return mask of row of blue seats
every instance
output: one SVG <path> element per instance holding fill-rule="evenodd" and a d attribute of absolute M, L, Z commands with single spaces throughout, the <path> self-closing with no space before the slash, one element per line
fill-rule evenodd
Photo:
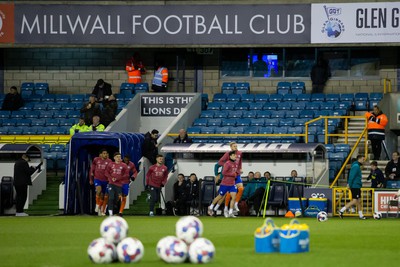
<path fill-rule="evenodd" d="M 187 129 L 188 134 L 300 134 L 304 133 L 304 127 L 300 126 L 251 126 L 247 125 L 241 126 L 235 126 L 194 126 Z M 308 129 L 308 134 L 313 135 L 324 134 L 325 129 L 320 127 L 314 126 L 309 126 Z M 328 133 L 333 133 L 335 130 L 335 126 L 328 126 Z"/>
<path fill-rule="evenodd" d="M 43 152 L 45 153 L 52 152 L 66 152 L 67 150 L 67 148 L 65 144 L 51 144 L 53 145 L 47 144 L 38 144 L 40 145 L 37 145 L 41 147 Z"/>
<path fill-rule="evenodd" d="M 252 111 L 242 110 L 205 110 L 200 113 L 200 118 L 310 118 L 308 119 L 316 118 L 320 116 L 345 116 L 349 112 L 345 109 L 325 110 L 309 110 L 303 109 L 305 110 L 256 110 Z"/>
<path fill-rule="evenodd" d="M 8 120 L 17 119 L 15 120 L 22 119 L 27 119 L 48 118 L 70 119 L 72 118 L 75 119 L 81 117 L 81 114 L 79 110 L 35 110 L 29 111 L 25 110 L 17 111 L 12 111 L 14 112 L 0 110 L 0 119 L 10 119 Z"/>
<path fill-rule="evenodd" d="M 71 125 L 67 126 L 45 126 L 47 127 L 39 126 L 6 126 L 0 127 L 0 135 L 69 135 L 69 130 L 71 126 Z"/>
<path fill-rule="evenodd" d="M 275 93 L 277 94 L 233 94 L 215 93 L 213 99 L 214 102 L 229 102 L 233 101 L 240 102 L 281 102 L 287 101 L 298 102 L 309 102 L 318 101 L 325 102 L 352 101 L 350 102 L 359 101 L 368 101 L 373 100 L 380 101 L 384 95 L 381 93 L 358 93 L 328 94 L 319 93 L 315 94 L 284 94 L 286 95 Z"/>
<path fill-rule="evenodd" d="M 28 97 L 24 98 L 25 103 L 34 102 L 45 102 L 50 104 L 54 102 L 57 103 L 72 103 L 81 104 L 81 105 L 89 100 L 89 98 L 90 94 L 75 94 L 71 95 L 67 94 L 55 94 L 37 95 L 33 94 Z M 129 95 L 129 96 L 122 94 L 115 94 L 114 96 L 115 96 L 117 101 L 122 101 L 124 102 L 129 101 L 135 96 L 133 95 Z M 0 101 L 1 101 L 6 97 L 3 93 L 1 96 L 0 94 Z"/>
<path fill-rule="evenodd" d="M 50 152 L 44 153 L 44 158 L 46 159 L 47 169 L 48 170 L 64 170 L 65 168 L 66 160 L 67 156 L 67 152 L 63 151 L 58 151 L 56 152 Z"/>
<path fill-rule="evenodd" d="M 306 109 L 313 110 L 323 110 L 346 109 L 350 109 L 352 105 L 350 101 L 336 102 L 324 102 L 316 101 L 314 102 L 259 102 L 254 103 L 240 102 L 212 102 L 208 104 L 207 110 L 302 110 Z"/>
<path fill-rule="evenodd" d="M 4 126 L 2 127 L 9 126 L 40 126 L 44 127 L 51 126 L 70 126 L 70 127 L 78 122 L 78 119 L 74 118 L 67 119 L 63 118 L 44 118 L 38 119 L 32 118 L 28 119 L 18 118 L 12 118 L 10 119 L 0 119 L 0 126 Z"/>
<path fill-rule="evenodd" d="M 40 95 L 42 96 L 48 94 L 49 92 L 49 87 L 48 83 L 37 83 L 29 82 L 25 82 L 21 84 L 21 96 L 24 98 L 26 98 L 33 94 Z"/>
<path fill-rule="evenodd" d="M 304 118 L 300 119 L 290 118 L 278 119 L 280 118 L 239 118 L 241 119 L 235 118 L 198 118 L 193 122 L 193 126 L 203 127 L 208 126 L 274 126 L 303 126 L 310 119 Z M 332 126 L 336 127 L 339 126 L 340 119 L 331 118 L 333 119 L 328 119 L 328 126 Z M 325 124 L 323 120 L 317 120 L 317 121 L 310 123 L 309 126 L 321 127 Z"/>

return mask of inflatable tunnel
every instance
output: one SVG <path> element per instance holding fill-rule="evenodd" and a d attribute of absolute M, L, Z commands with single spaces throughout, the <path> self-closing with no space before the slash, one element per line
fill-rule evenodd
<path fill-rule="evenodd" d="M 91 214 L 95 206 L 95 195 L 94 186 L 89 184 L 89 173 L 92 160 L 99 155 L 100 149 L 104 148 L 108 150 L 111 159 L 114 152 L 120 152 L 124 158 L 127 154 L 138 170 L 138 163 L 142 156 L 141 148 L 144 138 L 143 134 L 139 133 L 101 132 L 86 132 L 73 135 L 68 147 L 68 156 L 66 160 L 64 196 L 64 214 Z"/>

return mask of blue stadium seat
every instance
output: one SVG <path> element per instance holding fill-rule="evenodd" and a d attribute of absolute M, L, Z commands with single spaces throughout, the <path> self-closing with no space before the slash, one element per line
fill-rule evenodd
<path fill-rule="evenodd" d="M 54 101 L 58 103 L 66 103 L 70 102 L 71 96 L 72 95 L 66 94 L 55 94 L 55 99 Z"/>
<path fill-rule="evenodd" d="M 23 99 L 27 99 L 28 98 L 32 95 L 34 91 L 32 90 L 22 90 L 21 88 L 21 92 L 20 94 Z"/>
<path fill-rule="evenodd" d="M 331 112 L 331 110 L 314 110 L 314 117 L 316 117 L 316 118 L 320 116 L 330 116 L 332 111 L 333 114 L 333 108 Z"/>
<path fill-rule="evenodd" d="M 27 113 L 26 111 L 16 110 L 18 111 L 12 111 L 11 114 L 11 116 L 9 117 L 14 118 L 25 118 L 25 117 Z"/>
<path fill-rule="evenodd" d="M 30 98 L 25 101 L 27 101 L 36 103 L 37 102 L 41 102 L 42 95 L 41 97 L 41 95 L 33 94 L 29 97 Z"/>
<path fill-rule="evenodd" d="M 311 119 L 314 118 L 314 111 L 312 110 L 301 110 L 300 113 L 299 118 L 307 118 Z"/>
<path fill-rule="evenodd" d="M 369 100 L 376 100 L 380 101 L 383 97 L 383 93 L 371 92 L 369 96 Z"/>
<path fill-rule="evenodd" d="M 221 93 L 228 95 L 226 96 L 233 94 L 235 94 L 235 89 L 231 87 L 222 87 L 221 89 Z"/>
<path fill-rule="evenodd" d="M 232 102 L 221 102 L 220 109 L 223 110 L 233 110 L 235 106 L 236 103 Z"/>
<path fill-rule="evenodd" d="M 57 170 L 64 170 L 66 165 L 66 161 L 67 153 L 65 152 L 56 152 L 57 154 L 56 162 L 56 166 Z"/>
<path fill-rule="evenodd" d="M 290 89 L 291 87 L 291 83 L 289 82 L 283 81 L 281 81 L 277 83 L 277 89 L 280 88 L 285 88 Z"/>
<path fill-rule="evenodd" d="M 66 126 L 71 127 L 78 122 L 73 118 L 59 118 L 59 125 L 62 126 Z"/>
<path fill-rule="evenodd" d="M 79 110 L 80 109 L 82 105 L 81 103 L 76 103 L 73 102 L 69 103 L 62 103 L 62 105 L 61 109 L 64 110 L 70 111 L 71 110 L 77 110 L 75 109 Z"/>
<path fill-rule="evenodd" d="M 350 110 L 352 106 L 352 102 L 350 101 L 339 101 L 341 102 L 337 102 L 335 105 L 335 109 L 341 109 Z"/>
<path fill-rule="evenodd" d="M 250 83 L 248 82 L 237 82 L 236 85 L 236 89 L 244 89 L 248 91 L 250 90 Z"/>
<path fill-rule="evenodd" d="M 44 111 L 40 111 L 39 110 L 40 114 L 39 118 L 53 118 L 54 112 L 54 110 L 42 110 Z"/>
<path fill-rule="evenodd" d="M 263 118 L 255 118 L 251 120 L 251 126 L 264 126 L 265 124 L 265 119 Z"/>
<path fill-rule="evenodd" d="M 272 111 L 270 110 L 259 110 L 261 111 L 257 111 L 257 118 L 270 118 L 271 116 Z"/>
<path fill-rule="evenodd" d="M 316 94 L 311 94 L 311 101 L 317 101 L 324 102 L 325 100 L 325 94 L 321 93 L 314 93 Z"/>
<path fill-rule="evenodd" d="M 222 122 L 221 126 L 223 127 L 226 126 L 236 126 L 236 123 L 237 119 L 233 118 L 229 118 L 222 120 Z"/>
<path fill-rule="evenodd" d="M 295 81 L 291 83 L 291 89 L 293 92 L 293 89 L 302 90 L 302 93 L 304 93 L 306 88 L 305 85 L 306 84 L 302 81 Z"/>
<path fill-rule="evenodd" d="M 0 118 L 2 119 L 6 119 L 10 118 L 11 114 L 11 111 L 1 110 L 0 111 Z"/>
<path fill-rule="evenodd" d="M 254 101 L 257 102 L 265 102 L 269 101 L 269 94 L 255 94 L 255 98 Z"/>
<path fill-rule="evenodd" d="M 60 118 L 65 119 L 69 117 L 70 111 L 64 110 L 56 110 L 58 111 L 54 112 L 53 118 Z"/>
<path fill-rule="evenodd" d="M 237 94 L 230 94 L 228 96 L 227 94 L 227 98 L 226 101 L 229 102 L 240 102 L 241 100 L 241 95 Z"/>
<path fill-rule="evenodd" d="M 305 102 L 293 102 L 292 105 L 292 110 L 304 110 L 307 103 Z"/>
<path fill-rule="evenodd" d="M 278 127 L 279 125 L 279 119 L 273 118 L 269 118 L 271 119 L 265 119 L 264 123 L 265 127 Z"/>
<path fill-rule="evenodd" d="M 8 135 L 8 131 L 9 127 L 5 126 L 7 127 L 0 127 L 0 135 Z"/>
<path fill-rule="evenodd" d="M 251 122 L 251 119 L 247 118 L 240 118 L 242 119 L 237 119 L 236 124 L 236 126 L 250 126 Z"/>
<path fill-rule="evenodd" d="M 27 127 L 31 126 L 31 124 L 32 120 L 30 119 L 18 119 L 17 121 L 16 119 L 16 124 L 14 125 L 18 127 L 21 126 L 29 126 Z"/>
<path fill-rule="evenodd" d="M 207 120 L 207 126 L 221 126 L 222 120 L 223 119 L 217 118 L 210 118 L 208 119 Z"/>
<path fill-rule="evenodd" d="M 196 118 L 193 123 L 193 126 L 207 126 L 208 120 L 207 118 Z"/>
<path fill-rule="evenodd" d="M 220 110 L 221 104 L 222 103 L 216 102 L 210 102 L 209 104 L 208 102 L 207 110 Z"/>
<path fill-rule="evenodd" d="M 70 102 L 79 103 L 81 105 L 83 105 L 84 101 L 88 100 L 87 99 L 85 95 L 83 94 L 72 94 L 70 97 Z"/>
<path fill-rule="evenodd" d="M 227 118 L 229 113 L 229 111 L 227 110 L 221 110 L 219 111 L 214 113 L 214 118 Z"/>
<path fill-rule="evenodd" d="M 249 103 L 241 102 L 239 102 L 235 104 L 234 109 L 237 110 L 248 110 L 249 106 Z"/>
<path fill-rule="evenodd" d="M 250 103 L 249 108 L 249 110 L 262 110 L 263 108 L 264 103 L 262 102 L 253 102 L 255 103 Z"/>
<path fill-rule="evenodd" d="M 227 95 L 223 93 L 218 93 L 214 94 L 213 98 L 213 102 L 226 102 L 227 99 Z"/>
<path fill-rule="evenodd" d="M 282 102 L 283 98 L 283 96 L 284 95 L 280 94 L 276 93 L 278 94 L 271 94 L 269 98 L 269 101 L 272 102 Z"/>
<path fill-rule="evenodd" d="M 245 110 L 244 112 L 243 110 L 242 117 L 243 118 L 256 118 L 257 116 L 257 111 L 255 110 Z"/>
<path fill-rule="evenodd" d="M 214 116 L 214 111 L 212 110 L 205 110 L 200 113 L 200 118 L 213 118 Z"/>
<path fill-rule="evenodd" d="M 354 100 L 355 110 L 363 111 L 364 110 L 368 110 L 368 106 L 369 102 L 368 93 L 356 93 L 354 97 Z"/>
<path fill-rule="evenodd" d="M 263 110 L 276 110 L 278 106 L 278 103 L 276 102 L 265 102 L 263 106 Z"/>
<path fill-rule="evenodd" d="M 46 152 L 44 156 L 46 160 L 46 169 L 49 170 L 55 170 L 56 168 L 56 162 L 58 157 L 57 152 L 48 152 L 47 154 Z"/>
<path fill-rule="evenodd" d="M 299 117 L 300 111 L 301 110 L 288 110 L 284 113 L 286 114 L 286 118 L 295 118 L 297 119 Z"/>
<path fill-rule="evenodd" d="M 288 118 L 284 119 L 281 119 L 279 122 L 279 126 L 289 126 L 287 127 L 291 126 L 289 127 L 293 126 L 294 123 L 294 119 Z"/>
<path fill-rule="evenodd" d="M 230 132 L 230 126 L 224 126 L 222 127 L 217 127 L 215 130 L 215 134 L 229 134 Z"/>
<path fill-rule="evenodd" d="M 300 95 L 300 94 L 304 94 L 306 91 L 305 89 L 297 87 L 292 87 L 291 90 L 291 94 Z"/>
<path fill-rule="evenodd" d="M 280 103 L 277 107 L 277 110 L 291 110 L 292 104 L 291 102 L 284 102 Z"/>
<path fill-rule="evenodd" d="M 23 82 L 21 85 L 21 90 L 34 90 L 35 84 L 32 82 Z"/>
<path fill-rule="evenodd" d="M 249 94 L 249 89 L 241 88 L 236 88 L 235 91 L 235 93 L 241 95 L 245 94 Z"/>
<path fill-rule="evenodd" d="M 26 101 L 22 107 L 21 106 L 19 110 L 22 111 L 28 111 L 28 113 L 32 111 L 34 104 L 34 102 L 30 102 Z"/>
<path fill-rule="evenodd" d="M 23 133 L 23 129 L 24 131 L 23 127 L 19 126 L 18 127 L 16 126 L 10 126 L 8 129 L 8 135 L 22 135 Z"/>
<path fill-rule="evenodd" d="M 212 127 L 208 126 L 204 127 L 205 126 L 201 127 L 200 128 L 200 133 L 203 134 L 214 134 L 215 132 L 216 127 Z"/>
<path fill-rule="evenodd" d="M 52 110 L 59 111 L 62 107 L 63 103 L 50 103 L 52 102 L 48 103 L 47 108 L 47 110 Z"/>
<path fill-rule="evenodd" d="M 311 119 L 308 118 L 299 118 L 295 120 L 294 121 L 293 126 L 296 127 L 296 126 L 300 126 L 304 127 L 305 123 Z"/>
<path fill-rule="evenodd" d="M 305 106 L 306 111 L 307 110 L 319 110 L 320 108 L 320 102 L 311 102 L 309 103 Z"/>
<path fill-rule="evenodd" d="M 35 94 L 42 96 L 43 96 L 49 93 L 48 89 L 42 88 L 35 88 L 34 93 Z"/>
<path fill-rule="evenodd" d="M 283 101 L 287 101 L 296 102 L 297 100 L 297 95 L 295 94 L 285 94 L 283 97 Z"/>
<path fill-rule="evenodd" d="M 40 119 L 35 118 L 31 118 L 31 127 L 37 126 L 40 127 L 45 127 L 45 119 L 42 119 L 38 118 Z"/>
<path fill-rule="evenodd" d="M 241 110 L 234 110 L 228 113 L 228 118 L 241 118 L 243 113 L 243 111 Z"/>
<path fill-rule="evenodd" d="M 322 102 L 320 106 L 320 109 L 323 110 L 334 110 L 335 108 L 335 102 Z"/>
<path fill-rule="evenodd" d="M 253 101 L 254 103 L 255 95 L 253 94 L 242 94 L 241 97 L 241 101 L 243 102 L 247 102 L 253 104 L 254 104 Z"/>
<path fill-rule="evenodd" d="M 273 118 L 277 118 L 282 119 L 286 117 L 286 114 L 284 110 L 272 110 L 271 112 L 271 116 L 269 117 Z"/>
<path fill-rule="evenodd" d="M 221 87 L 233 87 L 231 88 L 235 89 L 236 85 L 234 82 L 223 82 Z"/>
<path fill-rule="evenodd" d="M 52 144 L 50 147 L 49 152 L 62 152 L 66 151 L 66 146 L 63 144 Z"/>
<path fill-rule="evenodd" d="M 233 134 L 243 134 L 244 132 L 245 127 L 241 126 L 237 126 L 235 127 L 231 127 L 230 129 L 230 133 Z"/>
<path fill-rule="evenodd" d="M 187 129 L 187 133 L 190 134 L 199 134 L 200 132 L 201 127 L 188 127 Z"/>
<path fill-rule="evenodd" d="M 34 110 L 39 110 L 43 111 L 47 110 L 47 108 L 48 104 L 43 102 L 39 103 L 35 103 L 33 107 Z"/>
<path fill-rule="evenodd" d="M 300 102 L 310 102 L 311 100 L 311 94 L 306 94 L 306 93 L 304 94 L 299 94 L 297 98 L 297 101 Z"/>
<path fill-rule="evenodd" d="M 345 152 L 347 155 L 350 151 L 350 145 L 346 144 L 336 144 L 335 147 L 335 152 Z"/>
<path fill-rule="evenodd" d="M 354 101 L 354 94 L 350 93 L 344 93 L 340 95 L 340 101 L 349 101 L 353 103 Z"/>
<path fill-rule="evenodd" d="M 46 118 L 45 121 L 46 127 L 49 126 L 59 126 L 59 119 L 50 118 Z"/>
<path fill-rule="evenodd" d="M 40 135 L 50 135 L 51 133 L 51 129 L 52 131 L 51 127 L 38 127 L 37 130 L 37 134 Z"/>
<path fill-rule="evenodd" d="M 137 83 L 134 87 L 135 92 L 137 92 L 137 90 L 140 90 L 141 92 L 145 91 L 148 92 L 149 90 L 149 84 L 147 83 Z"/>
<path fill-rule="evenodd" d="M 8 127 L 13 126 L 15 126 L 17 122 L 18 119 L 12 118 L 10 119 L 5 120 L 3 119 L 2 127 L 3 125 L 3 127 L 6 126 L 10 126 Z"/>
<path fill-rule="evenodd" d="M 326 94 L 325 97 L 325 101 L 330 102 L 336 102 L 340 101 L 340 94 Z"/>
<path fill-rule="evenodd" d="M 333 111 L 332 115 L 335 116 L 346 116 L 348 113 L 348 111 L 343 109 L 337 109 Z"/>

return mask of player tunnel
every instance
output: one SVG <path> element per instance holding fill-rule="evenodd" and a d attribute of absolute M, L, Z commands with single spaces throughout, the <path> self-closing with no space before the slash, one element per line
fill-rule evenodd
<path fill-rule="evenodd" d="M 112 160 L 112 155 L 116 152 L 120 152 L 123 156 L 128 155 L 138 169 L 138 162 L 142 156 L 141 149 L 144 138 L 143 134 L 137 133 L 96 132 L 76 133 L 72 138 L 68 148 L 69 150 L 66 162 L 64 194 L 64 214 L 91 214 L 95 205 L 95 196 L 94 187 L 89 184 L 89 173 L 92 160 L 99 155 L 99 151 L 103 148 L 107 149 Z"/>

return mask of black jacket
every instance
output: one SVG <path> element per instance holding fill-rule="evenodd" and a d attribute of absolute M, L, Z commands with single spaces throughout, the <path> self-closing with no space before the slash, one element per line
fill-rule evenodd
<path fill-rule="evenodd" d="M 186 192 L 187 200 L 189 201 L 194 200 L 198 200 L 199 198 L 199 184 L 198 180 L 194 181 L 193 183 L 189 180 L 186 185 Z"/>
<path fill-rule="evenodd" d="M 113 120 L 114 122 L 117 112 L 118 104 L 116 100 L 107 100 L 103 101 L 103 109 L 100 118 L 101 118 L 101 122 L 106 128 Z"/>
<path fill-rule="evenodd" d="M 178 181 L 174 183 L 174 201 L 181 200 L 186 200 L 186 186 L 187 182 L 185 180 L 180 186 Z"/>
<path fill-rule="evenodd" d="M 179 135 L 178 137 L 174 139 L 173 143 L 192 143 L 192 139 L 188 137 L 187 133 L 183 139 L 179 138 L 181 137 Z"/>
<path fill-rule="evenodd" d="M 16 161 L 14 165 L 14 184 L 15 186 L 32 185 L 31 176 L 35 171 L 37 169 L 33 167 L 30 167 L 27 161 L 21 158 Z"/>
<path fill-rule="evenodd" d="M 155 164 L 156 162 L 156 157 L 158 153 L 158 148 L 156 147 L 157 143 L 157 139 L 153 139 L 151 136 L 150 132 L 148 132 L 145 134 L 145 138 L 142 147 L 142 155 L 148 159 L 152 164 Z"/>
<path fill-rule="evenodd" d="M 385 168 L 385 174 L 387 178 L 388 178 L 391 173 L 395 173 L 395 178 L 399 179 L 400 177 L 400 160 L 396 163 L 395 164 L 393 160 L 390 160 L 387 164 Z"/>
<path fill-rule="evenodd" d="M 90 102 L 88 102 L 84 104 L 81 109 L 80 112 L 84 114 L 84 118 L 86 126 L 87 125 L 91 125 L 92 123 L 92 117 L 96 115 L 101 116 L 101 113 L 100 104 L 95 102 L 96 103 L 91 103 L 91 107 L 89 110 L 87 107 Z M 101 117 L 100 118 L 101 120 Z"/>
<path fill-rule="evenodd" d="M 7 93 L 3 101 L 2 110 L 11 110 L 9 111 L 17 110 L 21 107 L 23 106 L 23 100 L 20 94 L 18 93 L 15 94 Z"/>
<path fill-rule="evenodd" d="M 103 100 L 105 96 L 109 96 L 113 94 L 112 93 L 111 84 L 104 82 L 104 84 L 102 88 L 96 85 L 93 90 L 92 93 L 92 94 L 96 95 L 97 99 L 103 98 Z"/>

